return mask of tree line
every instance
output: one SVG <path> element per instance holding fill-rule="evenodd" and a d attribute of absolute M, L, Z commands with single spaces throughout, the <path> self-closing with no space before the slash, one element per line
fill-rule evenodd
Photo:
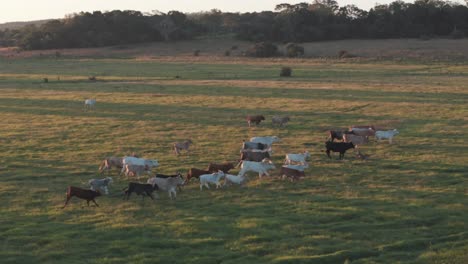
<path fill-rule="evenodd" d="M 155 11 L 149 14 L 131 10 L 103 12 L 80 12 L 58 20 L 52 20 L 39 26 L 29 25 L 19 29 L 10 29 L 0 30 L 0 46 L 17 46 L 24 49 L 78 48 L 107 46 L 156 41 L 173 41 L 193 38 L 206 35 L 233 34 L 237 39 L 255 41 L 300 42 L 360 38 L 370 39 L 379 38 L 418 38 L 447 37 L 460 38 L 468 35 L 468 7 L 459 3 L 437 0 L 418 0 L 413 3 L 398 1 L 383 5 L 377 5 L 368 11 L 360 9 L 354 5 L 339 6 L 335 0 L 315 0 L 311 3 L 287 4 L 278 4 L 274 11 L 268 11 L 249 13 L 236 13 L 222 12 L 215 9 L 206 12 L 188 13 L 173 11 L 166 13 Z"/>

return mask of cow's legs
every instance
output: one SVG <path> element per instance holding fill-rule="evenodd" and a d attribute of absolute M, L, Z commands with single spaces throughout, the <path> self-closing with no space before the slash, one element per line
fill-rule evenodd
<path fill-rule="evenodd" d="M 329 151 L 327 148 L 326 153 L 329 158 L 330 160 L 331 158 L 330 153 L 330 149 Z"/>
<path fill-rule="evenodd" d="M 66 202 L 65 203 L 62 209 L 66 207 L 68 203 L 71 198 L 72 197 L 67 196 Z"/>
<path fill-rule="evenodd" d="M 93 202 L 98 208 L 99 206 L 94 199 L 92 199 Z M 88 202 L 89 202 L 89 201 L 88 200 Z"/>

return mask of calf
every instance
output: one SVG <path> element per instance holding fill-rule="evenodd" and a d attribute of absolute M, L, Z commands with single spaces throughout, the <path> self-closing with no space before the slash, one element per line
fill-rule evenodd
<path fill-rule="evenodd" d="M 286 154 L 285 160 L 285 164 L 291 164 L 291 162 L 295 162 L 301 164 L 301 165 L 305 165 L 306 163 L 306 159 L 309 158 L 310 158 L 310 154 L 308 151 L 304 151 L 304 153 L 296 154 Z"/>
<path fill-rule="evenodd" d="M 244 176 L 246 172 L 251 171 L 256 172 L 259 174 L 259 178 L 260 178 L 264 175 L 271 176 L 268 174 L 268 170 L 271 170 L 276 168 L 272 161 L 268 159 L 265 159 L 261 161 L 263 162 L 243 161 L 241 163 L 241 169 L 239 172 L 239 176 Z"/>
<path fill-rule="evenodd" d="M 327 156 L 331 159 L 330 152 L 331 151 L 340 153 L 339 158 L 340 159 L 342 159 L 343 158 L 345 153 L 347 150 L 355 147 L 353 143 L 352 142 L 348 143 L 340 142 L 334 142 L 328 141 L 325 143 Z"/>
<path fill-rule="evenodd" d="M 240 156 L 240 160 L 255 161 L 259 162 L 266 158 L 270 158 L 270 154 L 267 152 L 258 152 L 242 151 Z M 237 167 L 241 164 L 239 163 L 236 167 Z"/>
<path fill-rule="evenodd" d="M 89 201 L 93 201 L 96 206 L 98 206 L 98 205 L 94 199 L 102 194 L 98 191 L 91 190 L 79 188 L 79 187 L 70 186 L 67 188 L 66 197 L 66 201 L 63 207 L 64 208 L 66 207 L 71 197 L 76 196 L 76 197 L 87 201 L 87 205 L 89 206 Z"/>
<path fill-rule="evenodd" d="M 281 167 L 280 174 L 283 178 L 286 177 L 290 178 L 292 182 L 293 181 L 298 180 L 300 179 L 298 178 L 305 177 L 305 172 L 300 170 L 296 170 L 291 168 L 285 167 Z"/>
<path fill-rule="evenodd" d="M 368 138 L 364 136 L 354 135 L 348 134 L 344 134 L 343 137 L 343 141 L 346 143 L 352 142 L 356 147 L 359 145 L 365 144 L 369 142 Z"/>
<path fill-rule="evenodd" d="M 251 127 L 251 123 L 255 123 L 257 125 L 263 120 L 265 120 L 265 117 L 262 115 L 247 115 L 246 119 L 249 127 Z"/>
<path fill-rule="evenodd" d="M 220 170 L 226 173 L 230 170 L 234 168 L 234 167 L 233 163 L 227 162 L 220 164 L 210 163 L 207 169 L 210 173 L 216 172 Z"/>
<path fill-rule="evenodd" d="M 190 168 L 188 172 L 186 178 L 185 183 L 188 183 L 191 178 L 199 178 L 200 175 L 207 174 L 211 173 L 211 172 L 207 170 L 203 170 L 195 168 Z"/>
<path fill-rule="evenodd" d="M 176 191 L 177 187 L 184 184 L 184 180 L 180 174 L 179 174 L 175 177 L 162 178 L 160 177 L 155 177 L 148 179 L 147 184 L 157 185 L 160 191 L 167 191 L 170 198 L 171 199 L 176 198 Z"/>
<path fill-rule="evenodd" d="M 203 186 L 206 186 L 209 190 L 209 184 L 207 183 L 212 183 L 216 185 L 216 189 L 217 188 L 221 187 L 220 179 L 225 176 L 224 172 L 220 171 L 219 171 L 216 173 L 200 175 L 199 179 L 200 181 L 200 190 L 202 190 Z"/>
<path fill-rule="evenodd" d="M 193 142 L 189 139 L 182 142 L 179 142 L 173 143 L 173 148 L 176 155 L 179 155 L 181 150 L 186 150 L 188 154 L 189 150 L 189 148 L 192 143 L 193 145 Z"/>
<path fill-rule="evenodd" d="M 133 192 L 134 192 L 138 195 L 142 195 L 142 199 L 143 199 L 145 194 L 151 198 L 153 201 L 154 199 L 154 198 L 152 194 L 153 191 L 158 190 L 158 185 L 154 184 L 145 184 L 133 182 L 130 182 L 128 186 L 125 191 L 125 196 L 128 201 L 130 197 Z"/>
<path fill-rule="evenodd" d="M 379 141 L 382 139 L 389 139 L 389 144 L 392 144 L 392 140 L 395 135 L 399 134 L 399 133 L 397 129 L 392 129 L 394 130 L 382 131 L 376 131 L 375 134 L 376 139 Z"/>
<path fill-rule="evenodd" d="M 246 177 L 244 176 L 228 174 L 225 174 L 225 180 L 223 186 L 225 186 L 229 184 L 237 184 L 241 186 L 246 182 Z"/>
<path fill-rule="evenodd" d="M 96 103 L 96 99 L 86 99 L 84 103 L 84 108 L 85 112 L 87 110 L 94 109 Z"/>
<path fill-rule="evenodd" d="M 272 119 L 272 125 L 279 125 L 279 127 L 283 127 L 282 126 L 290 121 L 290 118 L 287 116 L 273 116 Z"/>
<path fill-rule="evenodd" d="M 91 190 L 95 191 L 96 190 L 104 190 L 105 194 L 109 194 L 108 189 L 109 184 L 113 182 L 112 178 L 111 177 L 107 177 L 103 179 L 92 179 L 88 181 L 88 185 L 89 185 Z"/>
<path fill-rule="evenodd" d="M 99 171 L 101 175 L 103 174 L 106 169 L 108 173 L 109 173 L 113 166 L 114 167 L 121 169 L 123 168 L 123 158 L 117 157 L 106 157 L 102 162 L 99 168 Z"/>

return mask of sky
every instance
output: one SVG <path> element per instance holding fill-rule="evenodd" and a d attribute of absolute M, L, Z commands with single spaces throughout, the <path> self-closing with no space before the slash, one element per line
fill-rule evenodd
<path fill-rule="evenodd" d="M 308 0 L 296 1 L 268 0 L 181 0 L 165 0 L 161 1 L 153 0 L 1 0 L 0 15 L 0 23 L 22 21 L 28 21 L 55 18 L 62 18 L 68 14 L 77 13 L 81 11 L 88 11 L 135 10 L 145 12 L 150 12 L 153 10 L 158 10 L 164 12 L 175 10 L 180 11 L 185 13 L 189 12 L 208 11 L 214 8 L 218 9 L 224 12 L 251 12 L 258 11 L 273 10 L 276 5 L 282 3 L 296 4 L 302 2 L 313 2 Z M 368 10 L 377 3 L 381 4 L 385 4 L 395 1 L 393 0 L 337 0 L 340 6 L 349 4 L 353 4 L 364 10 Z M 405 2 L 415 2 L 410 0 L 405 0 Z"/>

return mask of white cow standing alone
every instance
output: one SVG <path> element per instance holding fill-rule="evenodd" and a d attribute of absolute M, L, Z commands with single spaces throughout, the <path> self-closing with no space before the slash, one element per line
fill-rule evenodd
<path fill-rule="evenodd" d="M 382 139 L 389 139 L 389 144 L 392 144 L 392 140 L 395 135 L 399 134 L 399 131 L 396 129 L 392 129 L 394 130 L 380 131 L 376 131 L 375 134 L 376 139 L 379 141 Z"/>
<path fill-rule="evenodd" d="M 85 111 L 88 110 L 94 109 L 96 103 L 96 99 L 86 99 L 84 105 L 84 109 Z"/>

